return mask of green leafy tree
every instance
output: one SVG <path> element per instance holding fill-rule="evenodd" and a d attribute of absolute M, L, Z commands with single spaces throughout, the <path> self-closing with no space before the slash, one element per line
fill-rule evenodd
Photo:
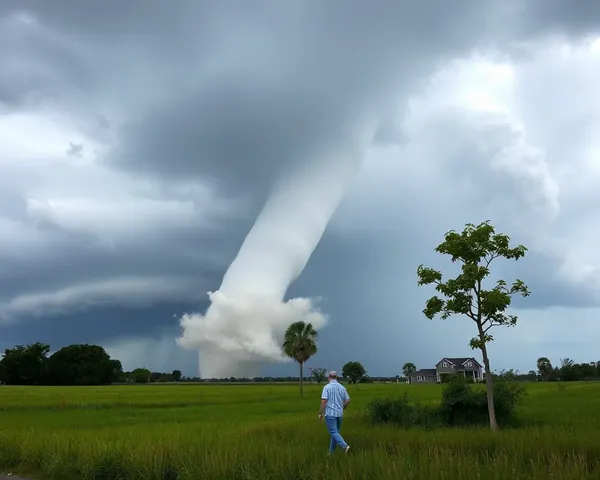
<path fill-rule="evenodd" d="M 44 383 L 46 379 L 46 365 L 50 349 L 49 345 L 38 342 L 26 346 L 22 345 L 18 345 L 13 348 L 6 349 L 3 357 L 0 363 L 3 377 L 6 384 L 13 385 L 39 385 Z"/>
<path fill-rule="evenodd" d="M 403 373 L 406 378 L 408 378 L 410 385 L 412 382 L 412 376 L 413 378 L 415 371 L 416 373 L 416 368 L 415 364 L 411 362 L 408 362 L 403 365 Z"/>
<path fill-rule="evenodd" d="M 584 363 L 576 365 L 578 366 L 577 371 L 578 369 L 578 379 L 587 379 L 595 377 L 596 369 L 594 364 L 592 363 Z"/>
<path fill-rule="evenodd" d="M 146 383 L 150 382 L 151 377 L 152 373 L 151 371 L 145 368 L 139 368 L 132 371 L 131 375 L 135 383 Z"/>
<path fill-rule="evenodd" d="M 537 369 L 539 374 L 543 381 L 547 381 L 551 378 L 553 369 L 552 365 L 550 361 L 547 357 L 540 357 L 537 361 Z"/>
<path fill-rule="evenodd" d="M 182 372 L 179 370 L 173 370 L 172 374 L 171 374 L 173 381 L 177 382 L 181 381 L 182 376 Z"/>
<path fill-rule="evenodd" d="M 431 319 L 438 315 L 444 320 L 455 314 L 464 315 L 475 323 L 478 335 L 470 340 L 470 348 L 481 350 L 484 362 L 490 427 L 493 431 L 497 430 L 493 391 L 493 381 L 487 349 L 487 343 L 493 340 L 490 329 L 496 326 L 514 326 L 517 322 L 517 316 L 505 313 L 510 304 L 513 295 L 518 294 L 524 297 L 529 296 L 529 290 L 522 281 L 517 279 L 509 287 L 504 280 L 499 280 L 489 289 L 484 289 L 484 282 L 490 274 L 490 264 L 498 258 L 519 260 L 527 250 L 522 244 L 511 248 L 509 236 L 497 233 L 494 228 L 488 221 L 478 225 L 467 224 L 461 234 L 454 231 L 446 233 L 444 241 L 434 250 L 439 253 L 450 256 L 453 263 L 458 261 L 461 265 L 461 272 L 457 277 L 443 281 L 442 272 L 420 265 L 417 270 L 418 286 L 433 284 L 442 297 L 434 296 L 427 301 L 423 312 L 427 318 Z"/>
<path fill-rule="evenodd" d="M 311 323 L 307 323 L 303 321 L 292 323 L 287 329 L 284 336 L 283 350 L 285 355 L 295 360 L 300 365 L 300 393 L 303 397 L 303 365 L 308 359 L 317 353 L 317 347 L 316 342 L 318 333 Z"/>
<path fill-rule="evenodd" d="M 47 364 L 48 383 L 56 385 L 104 385 L 112 383 L 118 380 L 122 373 L 121 361 L 111 359 L 102 346 L 87 344 L 75 344 L 60 349 L 49 358 Z"/>
<path fill-rule="evenodd" d="M 575 363 L 571 358 L 560 359 L 561 364 L 560 371 L 561 380 L 566 381 L 571 381 L 578 380 L 580 375 L 578 375 L 579 365 L 575 364 Z"/>
<path fill-rule="evenodd" d="M 348 378 L 350 383 L 355 384 L 363 379 L 367 374 L 367 373 L 363 365 L 360 362 L 352 361 L 346 363 L 342 368 L 342 374 L 344 378 Z"/>
<path fill-rule="evenodd" d="M 319 385 L 326 380 L 327 376 L 327 372 L 325 368 L 315 368 L 311 370 L 313 378 Z"/>

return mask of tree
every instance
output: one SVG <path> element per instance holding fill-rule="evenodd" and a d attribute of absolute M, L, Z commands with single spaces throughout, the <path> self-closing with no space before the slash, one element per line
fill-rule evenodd
<path fill-rule="evenodd" d="M 284 336 L 283 350 L 285 355 L 295 360 L 300 365 L 300 390 L 301 398 L 303 395 L 303 365 L 310 357 L 317 353 L 317 349 L 316 342 L 318 334 L 312 324 L 303 321 L 299 321 L 290 325 L 287 329 Z"/>
<path fill-rule="evenodd" d="M 173 370 L 172 374 L 171 374 L 173 381 L 178 382 L 181 380 L 182 376 L 182 372 L 179 370 Z"/>
<path fill-rule="evenodd" d="M 415 371 L 416 373 L 416 368 L 415 364 L 411 362 L 408 362 L 404 364 L 403 369 L 403 373 L 406 378 L 408 378 L 410 385 L 412 382 L 412 376 L 413 378 Z"/>
<path fill-rule="evenodd" d="M 586 379 L 592 378 L 594 377 L 596 372 L 596 368 L 594 364 L 590 363 L 581 363 L 583 364 L 578 364 L 578 379 Z"/>
<path fill-rule="evenodd" d="M 314 379 L 319 385 L 326 380 L 327 376 L 327 372 L 325 368 L 315 368 L 310 370 Z"/>
<path fill-rule="evenodd" d="M 417 268 L 418 286 L 434 284 L 436 289 L 444 298 L 434 296 L 427 301 L 423 312 L 427 318 L 432 319 L 439 314 L 443 321 L 455 314 L 465 315 L 476 324 L 478 335 L 470 340 L 470 348 L 481 350 L 486 373 L 486 387 L 490 428 L 494 431 L 498 430 L 494 405 L 492 372 L 487 350 L 487 343 L 494 340 L 489 330 L 495 326 L 514 326 L 517 322 L 517 316 L 505 313 L 510 304 L 513 295 L 519 294 L 525 297 L 530 294 L 526 285 L 517 278 L 509 288 L 504 280 L 497 280 L 495 285 L 489 290 L 484 289 L 484 281 L 490 274 L 490 264 L 498 257 L 517 260 L 525 255 L 527 249 L 521 245 L 510 248 L 510 238 L 504 234 L 497 234 L 493 226 L 488 221 L 477 225 L 467 224 L 461 234 L 451 230 L 446 234 L 444 240 L 434 251 L 450 256 L 453 263 L 461 262 L 461 273 L 456 277 L 443 282 L 441 272 L 421 265 Z"/>
<path fill-rule="evenodd" d="M 553 368 L 550 360 L 546 357 L 540 357 L 537 361 L 537 367 L 539 374 L 543 381 L 547 381 L 551 378 Z"/>
<path fill-rule="evenodd" d="M 139 368 L 132 371 L 131 374 L 135 383 L 147 383 L 150 381 L 152 373 L 151 371 L 145 368 Z"/>
<path fill-rule="evenodd" d="M 121 361 L 111 359 L 102 346 L 87 344 L 74 344 L 60 349 L 48 359 L 47 368 L 47 383 L 58 385 L 104 385 L 112 383 L 118 380 L 122 373 Z"/>
<path fill-rule="evenodd" d="M 360 381 L 365 377 L 367 373 L 361 362 L 352 361 L 346 363 L 342 368 L 342 373 L 343 377 L 349 378 L 349 382 L 355 384 Z"/>
<path fill-rule="evenodd" d="M 47 358 L 50 350 L 50 345 L 37 342 L 28 346 L 18 345 L 10 349 L 6 349 L 3 357 L 0 362 L 4 383 L 11 385 L 39 385 L 44 383 L 45 379 Z"/>
<path fill-rule="evenodd" d="M 560 376 L 563 381 L 572 381 L 576 379 L 576 368 L 577 366 L 573 360 L 569 358 L 565 358 L 560 360 L 561 365 L 560 370 Z"/>

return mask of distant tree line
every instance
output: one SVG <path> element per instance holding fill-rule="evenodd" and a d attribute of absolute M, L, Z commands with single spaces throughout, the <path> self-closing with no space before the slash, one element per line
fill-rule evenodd
<path fill-rule="evenodd" d="M 548 357 L 540 357 L 537 361 L 537 369 L 528 371 L 527 373 L 521 373 L 517 370 L 510 369 L 501 371 L 493 376 L 501 377 L 509 380 L 524 381 L 547 381 L 551 382 L 562 381 L 575 381 L 600 380 L 600 361 L 577 363 L 569 358 L 560 359 L 560 364 L 554 367 Z"/>
<path fill-rule="evenodd" d="M 227 378 L 202 379 L 198 377 L 185 377 L 179 369 L 171 372 L 153 372 L 145 368 L 138 368 L 129 372 L 124 372 L 120 360 L 110 358 L 102 346 L 87 344 L 76 344 L 64 347 L 49 356 L 50 345 L 37 342 L 29 345 L 19 345 L 5 350 L 0 362 L 0 383 L 11 385 L 104 385 L 114 383 L 156 383 L 179 382 L 202 383 L 283 383 L 298 382 L 300 377 L 288 376 L 271 376 L 248 378 L 231 377 Z M 492 377 L 518 381 L 573 381 L 600 380 L 600 362 L 575 363 L 571 358 L 561 359 L 559 366 L 553 366 L 548 357 L 540 357 L 537 362 L 537 369 L 524 373 L 511 369 L 494 373 Z M 414 364 L 410 363 L 404 364 L 404 376 L 384 377 L 370 377 L 360 362 L 348 362 L 343 367 L 341 381 L 352 383 L 380 383 L 403 382 L 414 373 Z M 323 368 L 312 368 L 310 376 L 302 378 L 306 381 L 313 381 L 320 384 L 326 381 L 327 370 Z"/>
<path fill-rule="evenodd" d="M 539 381 L 571 381 L 594 380 L 600 379 L 600 361 L 584 363 L 575 363 L 571 358 L 565 358 L 560 360 L 560 366 L 553 366 L 550 360 L 546 357 L 540 357 L 537 361 L 537 377 Z"/>
<path fill-rule="evenodd" d="M 0 363 L 0 382 L 10 385 L 103 385 L 113 383 L 123 376 L 121 361 L 110 358 L 103 348 L 97 345 L 79 344 L 66 346 L 49 356 L 50 346 L 43 343 L 37 342 L 29 345 L 20 345 L 6 349 Z"/>
<path fill-rule="evenodd" d="M 130 372 L 124 372 L 117 382 L 122 383 L 152 383 L 156 382 L 160 383 L 173 382 L 179 382 L 183 380 L 182 372 L 179 370 L 174 370 L 170 373 L 158 372 L 153 372 L 146 368 L 138 368 Z"/>

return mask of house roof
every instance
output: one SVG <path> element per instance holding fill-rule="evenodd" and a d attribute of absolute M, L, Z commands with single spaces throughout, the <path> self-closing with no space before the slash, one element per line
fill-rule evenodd
<path fill-rule="evenodd" d="M 415 371 L 412 376 L 436 376 L 436 369 L 421 369 L 416 371 Z"/>
<path fill-rule="evenodd" d="M 443 361 L 447 361 L 458 367 L 462 366 L 465 363 L 470 360 L 477 364 L 478 366 L 482 367 L 482 366 L 475 358 L 471 357 L 445 357 L 437 363 L 436 366 L 438 365 Z"/>

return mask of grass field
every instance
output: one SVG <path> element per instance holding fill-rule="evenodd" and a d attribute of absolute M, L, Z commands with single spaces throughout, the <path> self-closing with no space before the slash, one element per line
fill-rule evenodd
<path fill-rule="evenodd" d="M 365 404 L 374 397 L 399 396 L 405 391 L 424 402 L 438 402 L 441 387 L 393 384 L 347 386 L 353 400 L 344 421 L 342 433 L 352 447 L 351 454 L 336 453 L 333 457 L 326 457 L 328 437 L 325 427 L 317 421 L 320 386 L 307 386 L 304 399 L 299 399 L 297 386 L 241 385 L 161 385 L 57 388 L 35 387 L 0 387 L 0 471 L 25 472 L 42 479 L 144 479 L 148 480 L 259 479 L 484 479 L 600 479 L 600 383 L 552 384 L 529 384 L 525 403 L 518 412 L 523 428 L 502 431 L 493 436 L 487 429 L 398 430 L 392 427 L 371 427 L 363 419 Z"/>

